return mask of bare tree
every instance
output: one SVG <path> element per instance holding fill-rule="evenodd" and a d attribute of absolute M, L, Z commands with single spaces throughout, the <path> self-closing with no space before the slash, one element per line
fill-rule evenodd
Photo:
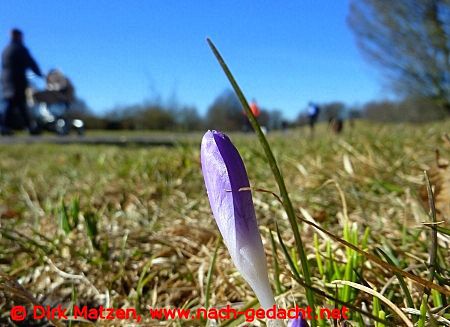
<path fill-rule="evenodd" d="M 439 104 L 443 106 L 450 112 L 450 0 L 351 0 L 348 22 L 356 37 L 358 45 L 362 51 L 372 63 L 378 64 L 384 71 L 387 80 L 391 82 L 397 92 L 407 96 L 423 96 L 433 99 Z"/>
<path fill-rule="evenodd" d="M 228 131 L 233 130 L 237 130 L 242 129 L 243 125 L 245 121 L 245 116 L 239 101 L 235 93 L 230 90 L 226 90 L 217 97 L 208 109 L 206 116 L 206 127 L 212 129 L 218 129 Z"/>

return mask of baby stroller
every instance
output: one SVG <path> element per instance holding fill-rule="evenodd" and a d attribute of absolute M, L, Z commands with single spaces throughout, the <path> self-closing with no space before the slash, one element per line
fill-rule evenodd
<path fill-rule="evenodd" d="M 27 91 L 27 102 L 30 109 L 30 114 L 36 125 L 37 133 L 45 130 L 57 133 L 59 135 L 67 135 L 73 130 L 79 135 L 84 135 L 84 122 L 80 119 L 72 119 L 68 117 L 68 112 L 74 100 L 74 88 L 69 79 L 58 70 L 54 69 L 49 72 L 46 78 L 46 90 L 42 91 L 38 91 L 31 86 Z"/>

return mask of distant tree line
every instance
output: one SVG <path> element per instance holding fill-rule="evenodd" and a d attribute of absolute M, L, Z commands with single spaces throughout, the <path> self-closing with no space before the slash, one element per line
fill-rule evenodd
<path fill-rule="evenodd" d="M 127 130 L 159 130 L 182 131 L 199 131 L 207 129 L 215 129 L 229 131 L 236 131 L 243 130 L 246 118 L 238 100 L 231 90 L 226 90 L 212 102 L 204 116 L 200 115 L 195 107 L 165 104 L 155 102 L 114 108 L 101 115 L 94 115 L 83 100 L 77 100 L 73 105 L 69 115 L 81 118 L 86 122 L 87 128 L 92 129 Z M 415 96 L 406 98 L 402 100 L 386 100 L 374 101 L 355 106 L 346 104 L 338 101 L 318 104 L 320 108 L 319 122 L 327 122 L 335 118 L 346 120 L 359 119 L 382 122 L 411 122 L 415 123 L 446 119 L 448 115 L 447 110 L 428 97 Z M 295 119 L 289 121 L 284 118 L 280 110 L 274 109 L 270 110 L 262 107 L 258 122 L 269 130 L 306 125 L 308 121 L 307 112 L 300 107 L 298 108 L 299 114 Z"/>
<path fill-rule="evenodd" d="M 70 110 L 71 116 L 81 118 L 85 121 L 87 128 L 92 129 L 127 130 L 160 130 L 183 131 L 191 131 L 209 129 L 214 129 L 230 131 L 235 130 L 242 130 L 245 123 L 246 117 L 237 98 L 231 90 L 226 90 L 215 99 L 208 109 L 205 116 L 201 116 L 195 107 L 175 105 L 173 104 L 164 104 L 157 101 L 140 104 L 114 108 L 101 115 L 95 115 L 82 100 L 77 100 Z M 270 110 L 262 107 L 260 116 L 258 118 L 260 124 L 270 130 L 280 129 L 283 124 L 283 118 L 280 110 Z"/>
<path fill-rule="evenodd" d="M 411 123 L 422 123 L 439 120 L 443 120 L 448 118 L 448 114 L 447 109 L 426 96 L 411 96 L 403 99 L 391 100 L 384 100 L 372 101 L 359 105 L 348 105 L 342 102 L 332 102 L 320 104 L 321 112 L 318 120 L 327 122 L 333 119 L 338 118 L 345 120 L 363 119 L 369 121 L 392 123 L 408 122 Z M 297 125 L 305 125 L 308 121 L 307 113 L 303 112 L 298 115 L 296 122 Z"/>

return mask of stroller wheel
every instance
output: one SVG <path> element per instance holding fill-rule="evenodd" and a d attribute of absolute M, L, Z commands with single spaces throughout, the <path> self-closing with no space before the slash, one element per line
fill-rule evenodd
<path fill-rule="evenodd" d="M 84 123 L 82 120 L 78 119 L 74 119 L 72 122 L 72 127 L 76 132 L 79 136 L 83 136 L 85 132 L 85 128 Z"/>
<path fill-rule="evenodd" d="M 68 135 L 70 130 L 70 127 L 68 123 L 65 119 L 61 118 L 59 118 L 56 122 L 55 126 L 55 130 L 58 135 Z"/>

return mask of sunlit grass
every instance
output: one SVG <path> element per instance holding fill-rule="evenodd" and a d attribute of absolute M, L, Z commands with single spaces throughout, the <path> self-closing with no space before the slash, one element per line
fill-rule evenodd
<path fill-rule="evenodd" d="M 209 209 L 199 162 L 199 140 L 171 148 L 157 147 L 151 148 L 133 147 L 33 145 L 0 146 L 0 207 L 1 217 L 0 268 L 2 273 L 15 279 L 41 303 L 52 305 L 69 304 L 75 293 L 79 305 L 106 305 L 117 307 L 136 307 L 144 313 L 148 306 L 195 307 L 204 305 L 206 300 L 215 307 L 231 303 L 243 305 L 255 299 L 253 293 L 235 270 L 224 247 L 219 247 L 212 275 L 208 278 L 218 233 Z M 421 125 L 373 125 L 358 121 L 352 130 L 348 125 L 341 136 L 331 135 L 323 124 L 312 139 L 306 129 L 268 134 L 269 142 L 280 167 L 297 216 L 309 220 L 308 216 L 327 230 L 375 256 L 379 247 L 394 265 L 425 279 L 429 278 L 430 229 L 420 223 L 432 221 L 423 207 L 424 169 L 436 168 L 436 149 L 440 150 L 440 159 L 450 159 L 450 148 L 442 137 L 449 129 L 449 122 Z M 374 289 L 406 312 L 411 321 L 417 321 L 428 310 L 421 305 L 424 294 L 423 288 L 405 277 L 403 286 L 398 276 L 305 224 L 299 225 L 314 287 L 397 325 L 402 323 L 384 302 L 371 295 L 347 285 L 335 287 L 334 280 L 350 281 Z M 272 194 L 255 191 L 253 195 L 268 260 L 272 282 L 281 306 L 307 305 L 304 289 L 294 279 L 275 232 L 278 223 L 282 239 L 300 272 L 300 262 L 294 250 L 294 238 L 282 207 Z M 241 153 L 253 188 L 278 192 L 277 186 L 255 136 L 230 133 L 231 138 Z M 435 283 L 445 286 L 445 278 L 449 278 L 449 237 L 439 233 L 437 255 L 439 267 Z M 448 319 L 444 314 L 449 297 L 433 290 L 428 298 L 429 311 Z M 24 301 L 17 290 L 2 290 L 6 308 Z M 351 311 L 354 325 L 368 324 L 367 317 Z M 316 306 L 334 306 L 333 302 L 316 295 Z M 448 217 L 438 216 L 437 221 L 447 220 L 441 227 L 448 227 Z M 2 309 L 3 321 L 7 320 L 7 311 Z M 414 308 L 403 287 L 408 289 Z M 190 327 L 192 322 L 178 322 Z M 437 201 L 442 201 L 442 195 L 437 194 Z M 270 234 L 274 235 L 273 249 Z"/>

